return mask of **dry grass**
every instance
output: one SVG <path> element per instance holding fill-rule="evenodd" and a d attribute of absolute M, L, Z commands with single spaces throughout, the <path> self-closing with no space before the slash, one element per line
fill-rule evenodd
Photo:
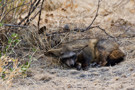
<path fill-rule="evenodd" d="M 0 72 L 1 76 L 0 77 L 4 80 L 6 84 L 11 85 L 12 84 L 12 80 L 17 77 L 17 76 L 22 75 L 21 69 L 22 68 L 18 67 L 18 63 L 19 64 L 17 59 L 11 58 L 7 56 L 3 56 L 1 57 L 0 58 Z"/>
<path fill-rule="evenodd" d="M 0 66 L 1 76 L 3 75 L 5 78 L 3 85 L 8 83 L 18 87 L 12 89 L 30 89 L 34 87 L 34 89 L 43 89 L 47 88 L 48 90 L 56 88 L 57 89 L 81 89 L 79 90 L 86 89 L 120 89 L 127 88 L 132 89 L 133 85 L 129 86 L 130 82 L 133 84 L 134 82 L 130 80 L 134 79 L 134 66 L 131 65 L 134 64 L 135 53 L 134 48 L 135 39 L 134 37 L 134 25 L 135 20 L 133 19 L 135 12 L 134 8 L 135 4 L 134 0 L 113 0 L 115 1 L 102 0 L 100 5 L 99 14 L 96 20 L 93 25 L 99 25 L 106 30 L 107 33 L 111 35 L 116 37 L 120 35 L 120 38 L 116 38 L 116 40 L 120 45 L 121 49 L 127 54 L 126 60 L 118 66 L 114 67 L 93 68 L 85 72 L 81 71 L 79 72 L 71 70 L 72 69 L 66 70 L 60 67 L 59 62 L 55 59 L 50 58 L 43 56 L 43 52 L 52 48 L 56 46 L 60 43 L 71 41 L 82 38 L 109 38 L 106 34 L 100 30 L 96 28 L 90 30 L 86 32 L 80 33 L 82 32 L 70 32 L 62 34 L 48 37 L 46 34 L 50 34 L 54 32 L 59 32 L 63 31 L 64 25 L 68 25 L 71 30 L 75 28 L 84 28 L 88 26 L 94 18 L 97 7 L 97 0 L 45 0 L 44 5 L 41 16 L 40 27 L 45 26 L 47 27 L 46 31 L 42 34 L 39 35 L 37 29 L 38 15 L 34 20 L 30 22 L 30 26 L 26 28 L 20 28 L 0 27 L 0 31 L 4 30 L 6 35 L 6 36 L 10 35 L 11 30 L 19 35 L 22 41 L 19 44 L 19 48 L 17 48 L 18 52 L 14 53 L 15 54 L 24 52 L 24 54 L 20 57 L 11 58 L 11 57 L 3 55 L 0 59 Z M 7 23 L 11 23 L 14 24 L 21 21 L 28 14 L 29 6 L 27 5 L 13 10 L 3 19 L 7 12 L 14 7 L 18 6 L 26 0 L 14 0 L 15 2 L 9 4 L 8 8 L 5 8 L 2 12 L 2 16 L 0 16 L 0 20 L 2 20 Z M 13 80 L 19 76 L 25 76 L 22 70 L 22 66 L 18 66 L 20 60 L 26 60 L 28 63 L 28 56 L 34 56 L 32 63 L 30 68 L 34 77 L 30 78 L 24 79 L 18 79 L 19 82 L 12 83 Z M 39 10 L 40 6 L 39 5 L 29 18 L 34 16 Z M 5 68 L 11 61 L 13 65 L 12 70 Z M 33 49 L 35 48 L 41 53 L 37 53 L 34 51 L 36 55 L 31 54 Z M 48 75 L 52 75 L 53 73 L 54 77 L 50 79 Z M 123 77 L 114 72 L 122 73 Z M 34 78 L 36 76 L 41 79 L 37 80 Z M 59 42 L 53 45 L 51 45 L 55 42 Z M 73 75 L 70 73 L 79 73 Z M 109 71 L 101 71 L 106 69 Z M 24 48 L 28 48 L 25 51 Z M 104 77 L 107 80 L 103 80 Z M 25 85 L 26 87 L 22 86 Z"/>
<path fill-rule="evenodd" d="M 9 23 L 7 24 L 11 23 L 14 24 L 12 23 L 16 23 L 18 18 L 19 18 L 20 14 L 22 14 L 27 11 L 28 6 L 29 8 L 28 4 L 29 0 L 25 1 L 26 0 L 12 0 L 14 1 L 10 0 L 6 1 L 3 0 L 1 3 L 1 7 L 0 12 L 1 12 L 0 19 L 0 23 Z"/>

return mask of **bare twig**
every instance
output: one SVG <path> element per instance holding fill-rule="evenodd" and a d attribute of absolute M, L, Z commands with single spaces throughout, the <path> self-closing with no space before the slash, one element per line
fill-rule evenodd
<path fill-rule="evenodd" d="M 96 14 L 89 26 L 84 29 L 77 29 L 79 28 L 75 29 L 74 30 L 74 31 L 78 31 L 83 32 L 93 28 L 92 26 L 98 15 L 99 10 L 100 6 L 100 0 L 98 0 L 98 5 L 97 9 Z"/>
<path fill-rule="evenodd" d="M 108 36 L 111 38 L 116 38 L 112 36 L 107 33 L 105 29 L 104 29 L 99 26 L 95 26 L 95 28 L 97 28 L 101 30 Z"/>
<path fill-rule="evenodd" d="M 129 31 L 130 27 L 126 29 L 124 33 L 123 31 L 123 33 L 118 35 L 116 38 L 122 37 L 120 36 L 122 35 Z"/>
<path fill-rule="evenodd" d="M 11 10 L 7 12 L 0 21 L 1 23 L 5 17 L 13 10 L 17 8 L 21 7 L 25 5 L 28 5 L 30 3 L 25 3 L 27 4 L 23 4 L 18 6 L 11 9 L 9 9 Z"/>
<path fill-rule="evenodd" d="M 100 6 L 100 0 L 98 0 L 98 5 L 96 14 L 91 23 L 85 30 L 89 30 L 96 19 L 98 15 L 98 13 Z"/>
<path fill-rule="evenodd" d="M 34 16 L 30 18 L 27 22 L 28 23 L 35 19 L 37 15 L 39 15 L 40 12 L 38 11 Z M 25 25 L 25 24 L 24 23 L 24 25 Z"/>
<path fill-rule="evenodd" d="M 63 41 L 67 38 L 70 33 L 71 32 L 67 33 L 65 37 L 55 46 L 52 48 L 55 48 L 62 44 Z"/>
<path fill-rule="evenodd" d="M 2 0 L 2 4 L 1 2 L 2 6 L 0 9 L 0 10 L 4 8 L 5 7 L 7 7 L 5 6 L 11 3 L 15 1 L 13 0 L 9 2 L 6 1 L 6 3 L 4 3 L 4 0 Z"/>
<path fill-rule="evenodd" d="M 4 10 L 4 6 L 3 8 L 4 4 L 4 0 L 2 0 L 0 4 L 2 5 L 1 10 L 0 8 L 1 12 L 0 16 L 2 16 L 3 13 L 2 13 Z"/>
<path fill-rule="evenodd" d="M 27 28 L 27 26 L 18 25 L 8 24 L 2 24 L 5 26 L 18 28 L 18 27 L 23 28 Z"/>
<path fill-rule="evenodd" d="M 35 7 L 34 5 L 31 11 L 32 12 L 29 12 L 27 16 L 18 23 L 18 25 L 21 25 L 26 19 L 30 17 L 31 13 L 33 13 L 40 2 L 42 0 L 38 0 L 36 4 L 35 3 Z M 29 15 L 29 13 L 30 13 L 30 14 Z"/>
<path fill-rule="evenodd" d="M 34 18 L 35 20 L 36 16 L 40 13 L 38 12 L 32 17 L 31 18 L 29 21 L 30 23 Z"/>
<path fill-rule="evenodd" d="M 31 4 L 28 14 L 28 17 L 26 23 L 23 25 L 27 25 L 25 24 L 29 23 L 29 16 L 30 18 L 31 11 L 35 2 L 37 1 L 35 0 L 32 4 L 32 0 L 31 1 L 30 0 Z"/>
<path fill-rule="evenodd" d="M 42 0 L 41 7 L 39 12 L 38 25 L 38 32 L 39 30 L 41 17 L 42 8 L 44 1 L 45 0 Z"/>

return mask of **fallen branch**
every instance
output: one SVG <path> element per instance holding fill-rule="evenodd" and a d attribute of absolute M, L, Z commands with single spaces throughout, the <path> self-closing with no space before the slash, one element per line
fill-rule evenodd
<path fill-rule="evenodd" d="M 23 28 L 27 28 L 28 26 L 17 25 L 9 24 L 3 24 L 3 26 L 13 27 L 18 28 L 18 27 Z"/>

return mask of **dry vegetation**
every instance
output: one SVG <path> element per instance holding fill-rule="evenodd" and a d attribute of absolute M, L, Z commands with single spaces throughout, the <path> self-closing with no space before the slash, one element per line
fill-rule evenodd
<path fill-rule="evenodd" d="M 43 90 L 68 90 L 92 90 L 94 89 L 99 90 L 103 89 L 108 90 L 134 90 L 135 86 L 135 60 L 135 22 L 134 18 L 135 14 L 135 0 L 115 0 L 111 1 L 105 0 L 0 0 L 0 79 L 0 89 L 27 90 L 36 89 Z M 84 38 L 110 38 L 114 40 L 119 43 L 120 47 L 126 54 L 125 61 L 113 67 L 90 68 L 88 71 L 75 71 L 77 70 L 62 67 L 59 63 L 59 61 L 51 57 L 44 56 L 44 52 L 52 48 L 56 48 L 62 43 Z"/>

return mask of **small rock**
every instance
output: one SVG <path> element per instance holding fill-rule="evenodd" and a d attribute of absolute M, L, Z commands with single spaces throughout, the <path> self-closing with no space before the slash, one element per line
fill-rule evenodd
<path fill-rule="evenodd" d="M 129 68 L 130 72 L 131 71 L 135 70 L 133 68 Z"/>
<path fill-rule="evenodd" d="M 70 31 L 70 29 L 68 25 L 66 24 L 63 29 L 65 31 Z"/>
<path fill-rule="evenodd" d="M 87 76 L 85 74 L 81 74 L 80 76 L 81 78 L 85 78 Z"/>
<path fill-rule="evenodd" d="M 69 74 L 75 75 L 80 73 L 76 71 L 75 71 L 74 71 Z"/>

